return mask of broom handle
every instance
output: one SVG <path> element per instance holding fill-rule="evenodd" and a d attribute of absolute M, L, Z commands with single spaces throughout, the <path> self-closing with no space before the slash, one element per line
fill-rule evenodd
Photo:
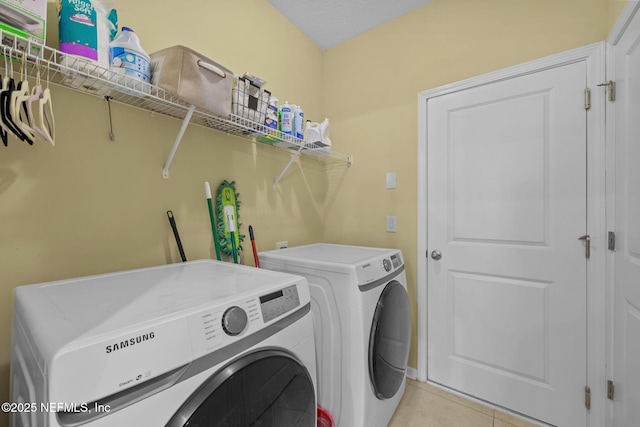
<path fill-rule="evenodd" d="M 213 208 L 212 202 L 211 191 L 210 187 L 209 182 L 205 182 L 205 190 L 208 206 L 211 225 L 213 238 L 216 254 L 217 260 L 221 262 L 221 256 L 220 245 L 218 239 Z"/>

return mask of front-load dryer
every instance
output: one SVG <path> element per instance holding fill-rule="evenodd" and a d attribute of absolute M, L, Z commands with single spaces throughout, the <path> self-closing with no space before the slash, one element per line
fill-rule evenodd
<path fill-rule="evenodd" d="M 15 307 L 11 374 L 12 422 L 12 427 L 48 427 L 165 426 L 170 427 L 225 426 L 316 427 L 315 356 L 309 289 L 303 277 L 215 261 L 205 260 L 19 287 L 15 291 Z"/>
<path fill-rule="evenodd" d="M 326 244 L 314 244 L 271 251 L 261 252 L 259 258 L 261 267 L 301 275 L 308 279 L 311 295 L 311 304 L 316 342 L 317 359 L 318 404 L 331 412 L 338 427 L 386 427 L 391 419 L 404 392 L 406 371 L 410 342 L 410 313 L 405 270 L 401 250 Z"/>

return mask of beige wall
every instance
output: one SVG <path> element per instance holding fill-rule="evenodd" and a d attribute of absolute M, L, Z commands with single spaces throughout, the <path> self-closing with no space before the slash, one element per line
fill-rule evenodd
<path fill-rule="evenodd" d="M 276 97 L 303 105 L 306 117 L 317 121 L 330 116 L 335 149 L 355 156 L 354 167 L 338 163 L 325 170 L 316 162 L 307 160 L 293 166 L 275 193 L 270 186 L 288 159 L 286 153 L 196 126 L 189 127 L 166 181 L 160 174 L 181 123 L 124 105 L 113 104 L 115 142 L 109 141 L 107 105 L 103 100 L 56 87 L 52 89 L 56 115 L 57 145 L 30 147 L 12 138 L 9 148 L 0 147 L 0 343 L 0 402 L 8 400 L 8 387 L 13 287 L 31 283 L 180 261 L 165 213 L 169 209 L 174 211 L 188 259 L 212 258 L 210 230 L 202 183 L 209 180 L 214 188 L 224 179 L 235 180 L 242 199 L 241 223 L 255 227 L 259 249 L 271 249 L 277 240 L 288 240 L 291 245 L 325 241 L 401 248 L 405 255 L 415 320 L 417 188 L 417 94 L 421 91 L 539 57 L 605 39 L 615 19 L 606 17 L 621 12 L 620 2 L 600 0 L 565 1 L 552 0 L 438 0 L 388 24 L 322 53 L 264 0 L 232 2 L 195 0 L 180 8 L 172 1 L 118 0 L 120 24 L 134 28 L 148 53 L 175 44 L 188 45 L 240 74 L 247 71 L 263 77 Z M 49 3 L 49 46 L 58 44 L 54 5 Z M 398 234 L 384 232 L 385 215 L 398 215 Z M 398 189 L 384 190 L 385 172 L 397 172 Z M 409 364 L 417 366 L 415 336 Z M 8 418 L 0 413 L 0 426 L 8 426 Z M 249 249 L 245 263 L 252 263 Z"/>

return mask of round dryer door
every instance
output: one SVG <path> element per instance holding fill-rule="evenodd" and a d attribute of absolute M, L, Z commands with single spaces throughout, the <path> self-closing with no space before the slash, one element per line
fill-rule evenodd
<path fill-rule="evenodd" d="M 409 351 L 411 326 L 410 325 L 409 302 L 407 293 L 404 287 L 397 281 L 392 281 L 387 284 L 378 301 L 374 315 L 370 336 L 369 347 L 369 369 L 371 382 L 376 396 L 381 400 L 393 397 L 398 391 L 402 384 L 405 377 Z"/>
<path fill-rule="evenodd" d="M 243 356 L 225 366 L 210 377 L 191 395 L 166 426 L 169 427 L 281 427 L 285 426 L 300 427 L 315 427 L 316 405 L 313 382 L 308 371 L 294 356 L 279 350 L 260 350 Z"/>

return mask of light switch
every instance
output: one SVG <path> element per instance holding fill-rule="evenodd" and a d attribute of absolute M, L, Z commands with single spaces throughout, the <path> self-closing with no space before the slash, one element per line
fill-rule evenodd
<path fill-rule="evenodd" d="M 389 232 L 396 232 L 396 216 L 387 216 L 386 219 L 386 231 Z"/>
<path fill-rule="evenodd" d="M 396 173 L 394 172 L 390 172 L 386 173 L 386 188 L 389 189 L 395 189 L 396 187 Z"/>

